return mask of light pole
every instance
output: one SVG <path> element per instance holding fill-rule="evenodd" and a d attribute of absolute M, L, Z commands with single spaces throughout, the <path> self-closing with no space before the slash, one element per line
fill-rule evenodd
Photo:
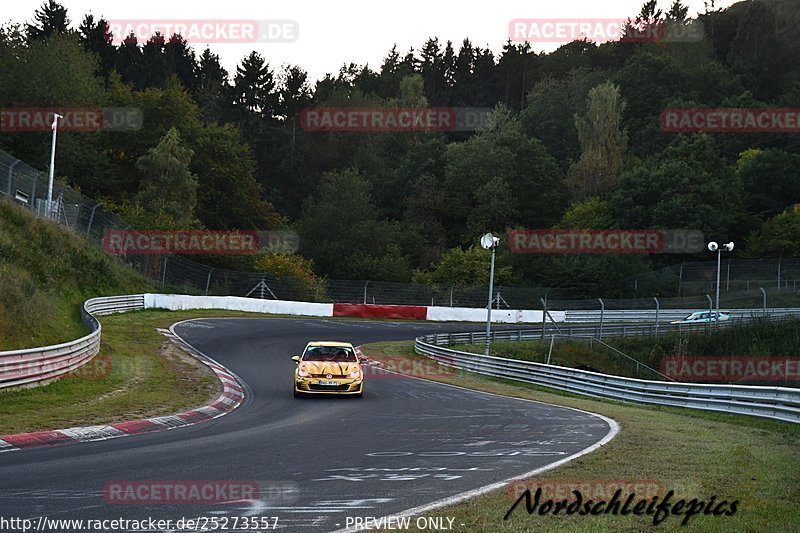
<path fill-rule="evenodd" d="M 708 249 L 712 252 L 717 252 L 716 292 L 716 299 L 714 320 L 717 324 L 719 321 L 719 302 L 720 282 L 721 260 L 721 251 L 723 250 L 730 252 L 734 249 L 734 243 L 732 242 L 719 246 L 717 242 L 713 241 L 708 243 Z M 711 317 L 708 318 L 711 322 Z"/>
<path fill-rule="evenodd" d="M 48 193 L 46 205 L 46 218 L 52 218 L 52 198 L 54 175 L 54 168 L 56 148 L 56 143 L 58 123 L 58 118 L 65 118 L 55 112 L 51 126 L 52 132 L 51 152 L 49 172 Z"/>
<path fill-rule="evenodd" d="M 495 252 L 500 240 L 499 238 L 494 236 L 490 233 L 483 235 L 480 242 L 483 248 L 492 250 L 490 271 L 489 290 L 488 294 L 487 313 L 486 335 L 486 339 L 484 351 L 484 356 L 489 356 L 490 346 L 491 322 L 491 317 L 493 294 L 493 282 L 495 258 Z"/>

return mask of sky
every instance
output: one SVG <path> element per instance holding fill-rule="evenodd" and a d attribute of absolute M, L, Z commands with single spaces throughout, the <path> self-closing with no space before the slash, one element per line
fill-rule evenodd
<path fill-rule="evenodd" d="M 244 56 L 256 49 L 276 71 L 285 64 L 298 65 L 308 71 L 310 81 L 321 79 L 327 72 L 336 73 L 344 63 L 366 64 L 377 70 L 394 43 L 402 55 L 412 46 L 418 50 L 429 37 L 438 37 L 441 44 L 452 40 L 456 50 L 466 36 L 477 46 L 487 47 L 498 53 L 509 36 L 509 22 L 514 19 L 624 19 L 638 13 L 644 0 L 464 0 L 403 0 L 395 2 L 376 0 L 290 0 L 279 2 L 272 0 L 227 0 L 220 2 L 205 0 L 143 0 L 127 1 L 101 0 L 61 0 L 75 28 L 87 13 L 112 21 L 139 22 L 145 20 L 174 21 L 211 21 L 225 24 L 227 28 L 242 27 L 225 22 L 230 20 L 289 21 L 272 27 L 274 41 L 241 43 L 207 42 L 201 37 L 192 45 L 198 54 L 208 45 L 220 57 L 224 67 L 231 73 Z M 0 22 L 30 22 L 43 0 L 6 0 Z M 684 0 L 691 17 L 704 10 L 704 0 Z M 551 51 L 560 45 L 554 43 L 533 43 L 535 51 Z M 737 0 L 716 0 L 716 8 L 726 8 Z M 673 0 L 659 0 L 659 7 L 666 11 Z"/>

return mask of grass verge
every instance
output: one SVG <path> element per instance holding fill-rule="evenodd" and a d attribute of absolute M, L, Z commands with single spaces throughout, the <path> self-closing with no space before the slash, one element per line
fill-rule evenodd
<path fill-rule="evenodd" d="M 216 398 L 221 390 L 220 382 L 207 367 L 178 348 L 155 330 L 189 318 L 218 317 L 267 316 L 258 314 L 226 311 L 170 311 L 148 310 L 101 317 L 103 332 L 100 352 L 93 361 L 72 375 L 40 387 L 0 391 L 0 435 L 116 422 L 169 414 L 202 405 Z"/>
<path fill-rule="evenodd" d="M 675 490 L 675 499 L 697 499 L 739 500 L 737 513 L 732 516 L 697 515 L 690 519 L 687 526 L 680 526 L 682 518 L 671 516 L 655 527 L 652 516 L 577 516 L 528 514 L 523 503 L 504 521 L 504 516 L 515 501 L 507 490 L 500 490 L 424 514 L 431 517 L 454 517 L 455 531 L 562 531 L 566 532 L 675 530 L 698 531 L 797 531 L 800 526 L 800 464 L 796 459 L 800 451 L 800 426 L 749 417 L 724 415 L 675 408 L 638 406 L 616 402 L 590 399 L 506 380 L 495 379 L 463 371 L 447 376 L 436 376 L 433 380 L 478 390 L 572 407 L 608 416 L 622 425 L 618 436 L 600 449 L 530 480 L 533 488 L 542 482 L 567 481 L 630 480 L 659 481 L 669 490 Z M 413 342 L 373 343 L 363 347 L 364 353 L 379 361 L 385 356 L 419 358 L 413 351 Z"/>

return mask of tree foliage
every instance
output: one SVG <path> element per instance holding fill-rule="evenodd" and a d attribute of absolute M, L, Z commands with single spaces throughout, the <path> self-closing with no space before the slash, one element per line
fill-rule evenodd
<path fill-rule="evenodd" d="M 738 2 L 725 9 L 710 8 L 693 20 L 684 0 L 643 0 L 624 31 L 630 37 L 703 28 L 702 40 L 597 43 L 582 38 L 548 53 L 536 52 L 529 43 L 498 42 L 489 47 L 464 39 L 456 44 L 434 35 L 406 51 L 393 46 L 379 65 L 361 65 L 342 57 L 342 68 L 314 81 L 302 65 L 272 65 L 255 50 L 235 65 L 224 65 L 214 49 L 195 51 L 182 35 L 112 36 L 103 15 L 85 14 L 73 28 L 71 13 L 56 0 L 46 0 L 25 24 L 0 27 L 0 108 L 61 107 L 122 108 L 140 113 L 143 120 L 139 131 L 59 131 L 56 172 L 72 186 L 118 207 L 136 226 L 224 229 L 294 228 L 301 234 L 301 255 L 271 258 L 269 268 L 303 278 L 303 272 L 340 278 L 407 281 L 411 279 L 479 283 L 486 255 L 469 247 L 487 230 L 499 235 L 511 228 L 697 228 L 718 239 L 748 239 L 747 252 L 754 256 L 776 254 L 777 244 L 795 231 L 788 208 L 800 202 L 800 140 L 793 134 L 676 134 L 661 130 L 660 113 L 669 107 L 800 107 L 800 47 L 793 32 L 800 14 L 789 2 Z M 309 131 L 303 122 L 304 109 L 438 107 L 492 109 L 492 121 L 475 130 L 422 132 Z M 498 259 L 504 282 L 610 291 L 621 275 L 674 261 L 706 258 L 529 257 L 501 252 Z M 50 132 L 0 131 L 0 147 L 42 170 L 49 163 Z M 257 257 L 239 262 L 254 269 Z"/>

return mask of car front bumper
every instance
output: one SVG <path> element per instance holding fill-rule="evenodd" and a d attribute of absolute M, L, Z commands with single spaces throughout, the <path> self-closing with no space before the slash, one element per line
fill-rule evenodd
<path fill-rule="evenodd" d="M 294 388 L 295 392 L 307 394 L 334 395 L 360 394 L 363 390 L 363 379 L 332 379 L 328 380 L 320 378 L 296 378 Z M 319 381 L 335 381 L 338 385 L 320 385 Z"/>

